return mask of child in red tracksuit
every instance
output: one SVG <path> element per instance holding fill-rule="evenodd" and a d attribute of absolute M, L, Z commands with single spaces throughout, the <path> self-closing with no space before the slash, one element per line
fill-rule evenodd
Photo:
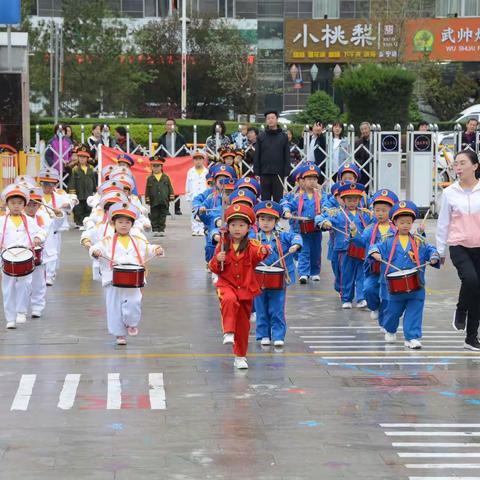
<path fill-rule="evenodd" d="M 217 292 L 219 298 L 223 330 L 223 345 L 232 345 L 235 356 L 234 366 L 239 369 L 248 369 L 246 358 L 250 326 L 250 318 L 254 297 L 262 293 L 255 275 L 255 267 L 269 255 L 271 249 L 257 240 L 248 238 L 250 226 L 255 223 L 255 214 L 252 208 L 243 204 L 235 204 L 228 207 L 225 211 L 225 217 L 228 232 L 216 248 L 215 254 L 209 263 L 209 267 L 212 272 L 218 275 Z"/>

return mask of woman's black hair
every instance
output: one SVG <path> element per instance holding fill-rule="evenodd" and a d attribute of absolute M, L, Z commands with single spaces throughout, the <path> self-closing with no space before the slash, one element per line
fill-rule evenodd
<path fill-rule="evenodd" d="M 480 179 L 480 167 L 478 155 L 473 151 L 471 150 L 461 150 L 455 155 L 454 160 L 456 160 L 459 155 L 464 155 L 469 159 L 472 164 L 473 165 L 477 165 L 477 168 L 475 174 L 476 179 Z"/>
<path fill-rule="evenodd" d="M 341 139 L 344 135 L 344 124 L 338 120 L 336 121 L 334 121 L 332 125 L 332 130 L 334 126 L 339 126 L 341 127 L 341 131 L 339 136 Z"/>
<path fill-rule="evenodd" d="M 224 122 L 220 120 L 221 121 L 215 121 L 212 126 L 212 135 L 215 136 L 216 134 L 216 129 L 217 125 L 220 126 L 221 131 L 221 135 L 225 135 L 226 131 L 226 127 Z"/>

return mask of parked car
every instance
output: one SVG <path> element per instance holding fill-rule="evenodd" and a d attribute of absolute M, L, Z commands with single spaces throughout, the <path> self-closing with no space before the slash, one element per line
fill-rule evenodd
<path fill-rule="evenodd" d="M 453 120 L 456 123 L 465 124 L 469 119 L 473 118 L 477 120 L 478 121 L 480 121 L 480 104 L 476 104 L 469 107 L 465 109 L 456 116 Z"/>
<path fill-rule="evenodd" d="M 278 123 L 281 125 L 288 125 L 296 122 L 296 117 L 303 111 L 298 109 L 296 110 L 285 110 L 280 113 Z"/>

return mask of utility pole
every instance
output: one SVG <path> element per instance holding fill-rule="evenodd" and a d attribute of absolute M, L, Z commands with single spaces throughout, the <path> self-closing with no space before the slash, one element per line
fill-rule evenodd
<path fill-rule="evenodd" d="M 187 37 L 187 20 L 186 16 L 187 6 L 187 0 L 182 0 L 182 15 L 181 19 L 182 25 L 182 34 L 181 57 L 181 118 L 184 119 L 187 117 Z"/>

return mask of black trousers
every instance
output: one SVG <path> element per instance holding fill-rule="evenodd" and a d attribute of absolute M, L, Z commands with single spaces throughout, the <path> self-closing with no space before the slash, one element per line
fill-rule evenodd
<path fill-rule="evenodd" d="M 83 219 L 91 214 L 91 212 L 92 208 L 87 205 L 87 201 L 86 199 L 84 200 L 79 200 L 79 203 L 73 209 L 73 211 L 74 221 L 77 226 L 82 226 L 83 224 Z"/>
<path fill-rule="evenodd" d="M 169 207 L 166 205 L 157 205 L 150 208 L 150 215 L 149 215 L 152 226 L 152 232 L 164 232 L 166 225 L 166 218 L 169 213 Z"/>
<path fill-rule="evenodd" d="M 472 339 L 477 338 L 480 319 L 480 248 L 468 248 L 461 246 L 450 246 L 450 256 L 453 264 L 457 270 L 458 275 L 461 281 L 461 286 L 457 308 L 463 311 L 467 311 L 467 338 Z"/>
<path fill-rule="evenodd" d="M 181 214 L 180 196 L 175 196 L 174 201 L 174 208 L 175 214 Z"/>
<path fill-rule="evenodd" d="M 280 180 L 278 175 L 274 174 L 266 174 L 260 176 L 261 192 L 261 196 L 262 200 L 272 200 L 279 203 L 283 195 L 283 186 Z"/>

